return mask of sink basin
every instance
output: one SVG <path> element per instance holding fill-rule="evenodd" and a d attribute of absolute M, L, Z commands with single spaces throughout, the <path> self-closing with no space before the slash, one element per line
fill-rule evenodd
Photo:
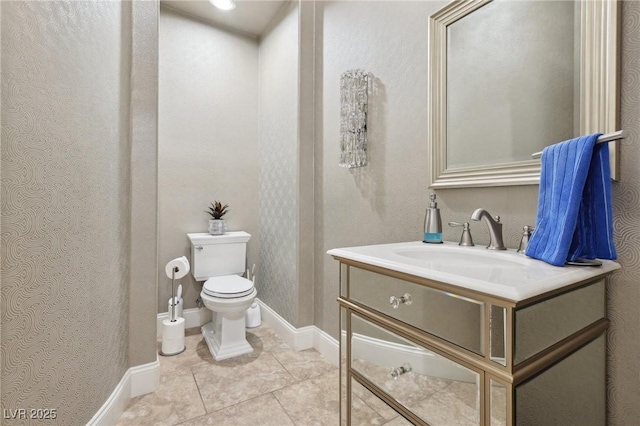
<path fill-rule="evenodd" d="M 500 251 L 488 250 L 483 247 L 463 247 L 456 245 L 424 245 L 416 247 L 400 247 L 392 248 L 391 252 L 397 257 L 399 262 L 404 262 L 430 270 L 449 274 L 470 279 L 497 282 L 512 280 L 527 272 L 527 265 L 531 262 L 527 258 L 513 251 Z"/>
<path fill-rule="evenodd" d="M 327 252 L 334 257 L 372 265 L 450 284 L 517 302 L 570 284 L 605 274 L 620 267 L 617 263 L 605 260 L 600 268 L 575 266 L 555 267 L 544 262 L 521 255 L 514 250 L 497 251 L 489 250 L 482 246 L 463 247 L 451 242 L 430 245 L 420 242 L 407 242 L 334 249 Z"/>
<path fill-rule="evenodd" d="M 499 267 L 504 268 L 521 267 L 527 263 L 526 259 L 513 256 L 508 252 L 504 254 L 496 251 L 469 249 L 466 250 L 458 246 L 454 247 L 444 246 L 424 246 L 415 248 L 397 248 L 392 251 L 399 256 L 416 259 L 424 263 L 424 267 L 437 268 L 455 268 L 455 270 L 472 267 L 483 268 L 490 268 Z"/>

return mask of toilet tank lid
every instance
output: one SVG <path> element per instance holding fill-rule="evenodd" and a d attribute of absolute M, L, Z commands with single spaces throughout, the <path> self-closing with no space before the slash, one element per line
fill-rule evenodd
<path fill-rule="evenodd" d="M 187 235 L 192 245 L 205 245 L 216 244 L 239 243 L 245 243 L 249 241 L 251 235 L 243 231 L 230 231 L 232 232 L 227 232 L 223 235 L 211 235 L 207 233 L 189 233 Z"/>

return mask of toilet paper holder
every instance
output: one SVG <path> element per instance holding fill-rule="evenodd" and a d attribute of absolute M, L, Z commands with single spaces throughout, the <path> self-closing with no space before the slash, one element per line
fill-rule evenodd
<path fill-rule="evenodd" d="M 185 256 L 173 260 L 168 263 L 165 269 L 167 276 L 171 278 L 171 296 L 169 308 L 169 318 L 162 321 L 162 344 L 159 354 L 165 356 L 172 356 L 177 355 L 185 351 L 185 319 L 177 316 L 179 300 L 176 296 L 175 281 L 176 278 L 180 279 L 189 272 L 190 266 Z M 181 295 L 181 284 L 178 288 L 178 294 Z"/>
<path fill-rule="evenodd" d="M 175 292 L 175 278 L 180 279 L 190 272 L 190 267 L 188 259 L 184 256 L 168 261 L 165 270 L 168 277 L 171 278 L 171 305 L 169 311 L 169 316 L 170 322 L 175 322 L 177 319 L 177 300 Z"/>

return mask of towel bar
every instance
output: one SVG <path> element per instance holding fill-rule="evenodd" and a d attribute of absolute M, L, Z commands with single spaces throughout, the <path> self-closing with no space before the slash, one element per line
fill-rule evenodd
<path fill-rule="evenodd" d="M 625 138 L 626 135 L 623 129 L 618 131 L 602 135 L 596 140 L 596 144 L 604 143 Z M 532 154 L 532 158 L 535 159 L 542 157 L 542 151 Z"/>

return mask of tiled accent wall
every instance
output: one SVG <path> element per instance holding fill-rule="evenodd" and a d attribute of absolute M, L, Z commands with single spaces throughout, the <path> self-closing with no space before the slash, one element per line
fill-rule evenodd
<path fill-rule="evenodd" d="M 297 268 L 298 150 L 298 57 L 297 44 L 291 40 L 298 40 L 298 23 L 297 6 L 284 10 L 280 20 L 274 21 L 272 29 L 261 39 L 259 72 L 260 88 L 260 136 L 259 211 L 260 255 L 257 268 L 258 284 L 258 297 L 294 326 L 298 326 L 297 316 L 298 296 Z"/>
<path fill-rule="evenodd" d="M 57 424 L 85 424 L 110 395 L 128 367 L 128 330 L 130 150 L 129 131 L 131 16 L 131 3 L 62 1 L 56 2 L 17 1 L 1 3 L 2 93 L 2 205 L 2 287 L 0 292 L 2 409 L 57 408 Z"/>
<path fill-rule="evenodd" d="M 622 426 L 640 424 L 640 339 L 640 234 L 640 149 L 640 1 L 622 1 L 622 45 L 621 64 L 622 68 L 621 115 L 621 126 L 628 134 L 627 138 L 621 142 L 621 181 L 613 185 L 614 217 L 614 229 L 618 255 L 622 269 L 615 272 L 608 288 L 608 317 L 612 323 L 608 335 L 608 424 Z"/>

